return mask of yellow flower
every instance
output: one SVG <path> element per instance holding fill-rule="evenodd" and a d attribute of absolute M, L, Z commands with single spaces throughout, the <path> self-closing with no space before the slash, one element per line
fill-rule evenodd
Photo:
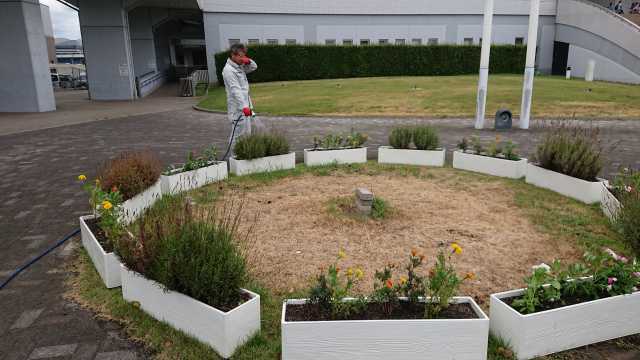
<path fill-rule="evenodd" d="M 348 268 L 346 273 L 348 277 L 351 277 L 354 273 L 353 269 L 352 268 Z"/>
<path fill-rule="evenodd" d="M 338 259 L 342 259 L 346 257 L 346 255 L 344 251 L 340 250 L 338 253 Z"/>
<path fill-rule="evenodd" d="M 85 175 L 82 174 L 78 176 L 78 180 L 81 181 L 85 181 L 87 179 Z"/>
<path fill-rule="evenodd" d="M 459 254 L 463 253 L 462 252 L 462 248 L 456 243 L 453 243 L 451 246 L 454 253 Z"/>
<path fill-rule="evenodd" d="M 356 278 L 361 279 L 364 275 L 363 271 L 361 271 L 363 270 L 359 268 L 355 270 L 355 272 Z"/>
<path fill-rule="evenodd" d="M 100 184 L 100 180 L 99 179 L 95 179 L 95 184 L 98 185 Z"/>
<path fill-rule="evenodd" d="M 108 210 L 112 208 L 113 207 L 112 203 L 106 200 L 102 202 L 102 207 L 106 210 Z"/>
<path fill-rule="evenodd" d="M 407 279 L 405 277 L 401 277 L 400 280 L 400 284 L 403 285 L 407 282 Z"/>

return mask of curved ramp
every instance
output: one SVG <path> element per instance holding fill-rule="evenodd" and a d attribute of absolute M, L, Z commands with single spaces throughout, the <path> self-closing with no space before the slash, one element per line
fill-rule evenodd
<path fill-rule="evenodd" d="M 571 44 L 574 64 L 569 64 L 579 68 L 591 58 L 597 61 L 596 74 L 598 79 L 640 83 L 640 26 L 610 11 L 606 8 L 592 2 L 584 0 L 559 0 L 556 19 L 556 41 Z"/>

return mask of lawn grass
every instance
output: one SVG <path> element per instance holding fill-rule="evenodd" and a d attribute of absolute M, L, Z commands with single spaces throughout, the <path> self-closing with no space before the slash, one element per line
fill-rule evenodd
<path fill-rule="evenodd" d="M 332 165 L 310 168 L 299 164 L 295 169 L 238 177 L 233 176 L 221 183 L 212 185 L 190 192 L 196 203 L 209 203 L 217 200 L 221 193 L 229 189 L 253 189 L 289 176 L 334 176 L 338 178 L 350 174 L 376 175 L 391 174 L 401 177 L 409 176 L 427 179 L 434 179 L 463 190 L 468 187 L 479 186 L 490 181 L 498 181 L 514 191 L 514 203 L 524 211 L 528 219 L 543 232 L 572 243 L 584 250 L 591 250 L 607 246 L 629 255 L 629 248 L 612 228 L 596 206 L 588 206 L 546 190 L 537 188 L 520 180 L 503 179 L 449 168 L 442 169 L 407 166 L 382 165 L 371 162 L 364 164 L 338 166 Z M 220 359 L 213 350 L 201 343 L 148 316 L 134 304 L 123 301 L 120 289 L 106 289 L 85 251 L 80 249 L 74 263 L 75 270 L 70 280 L 69 297 L 104 318 L 120 322 L 130 337 L 141 342 L 159 359 Z M 246 288 L 261 294 L 261 332 L 236 352 L 233 359 L 280 359 L 280 330 L 281 304 L 284 299 L 304 297 L 304 294 L 275 294 L 252 281 Z M 507 344 L 498 339 L 490 337 L 488 360 L 511 360 L 512 356 Z M 547 359 L 575 359 L 570 351 Z"/>
<path fill-rule="evenodd" d="M 364 78 L 260 83 L 251 85 L 251 95 L 257 114 L 287 115 L 398 116 L 415 116 L 441 118 L 475 117 L 477 86 L 477 76 L 466 75 L 458 76 Z M 539 76 L 535 78 L 533 108 L 533 116 L 537 118 L 608 118 L 635 119 L 640 118 L 640 86 L 605 82 L 586 82 L 582 80 L 566 80 L 562 77 Z M 492 75 L 489 81 L 487 117 L 502 108 L 510 109 L 515 116 L 519 116 L 522 91 L 522 75 Z M 209 94 L 198 106 L 208 109 L 226 111 L 226 95 L 223 86 L 209 89 Z"/>

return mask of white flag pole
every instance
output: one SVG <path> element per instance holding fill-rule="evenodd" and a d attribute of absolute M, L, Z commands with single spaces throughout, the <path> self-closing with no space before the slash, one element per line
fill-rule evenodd
<path fill-rule="evenodd" d="M 531 4 L 528 35 L 526 64 L 524 76 L 522 103 L 520 119 L 520 129 L 529 129 L 532 103 L 533 87 L 535 72 L 535 65 L 537 42 L 538 32 L 539 16 L 540 0 L 531 0 Z"/>
<path fill-rule="evenodd" d="M 488 81 L 489 72 L 490 54 L 492 39 L 492 29 L 494 6 L 494 0 L 485 0 L 483 32 L 483 41 L 481 50 L 481 54 L 478 89 L 477 96 L 477 103 L 475 129 L 481 129 L 484 127 Z"/>

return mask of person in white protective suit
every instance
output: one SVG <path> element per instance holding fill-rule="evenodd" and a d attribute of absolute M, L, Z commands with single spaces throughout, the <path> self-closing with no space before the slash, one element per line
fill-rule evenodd
<path fill-rule="evenodd" d="M 229 140 L 230 151 L 233 155 L 233 148 L 237 139 L 241 136 L 251 134 L 252 129 L 253 105 L 249 93 L 249 83 L 246 75 L 256 70 L 258 66 L 255 62 L 246 56 L 247 49 L 244 45 L 239 43 L 231 45 L 229 58 L 222 72 L 226 91 L 227 99 L 228 118 L 232 125 L 232 131 Z"/>

